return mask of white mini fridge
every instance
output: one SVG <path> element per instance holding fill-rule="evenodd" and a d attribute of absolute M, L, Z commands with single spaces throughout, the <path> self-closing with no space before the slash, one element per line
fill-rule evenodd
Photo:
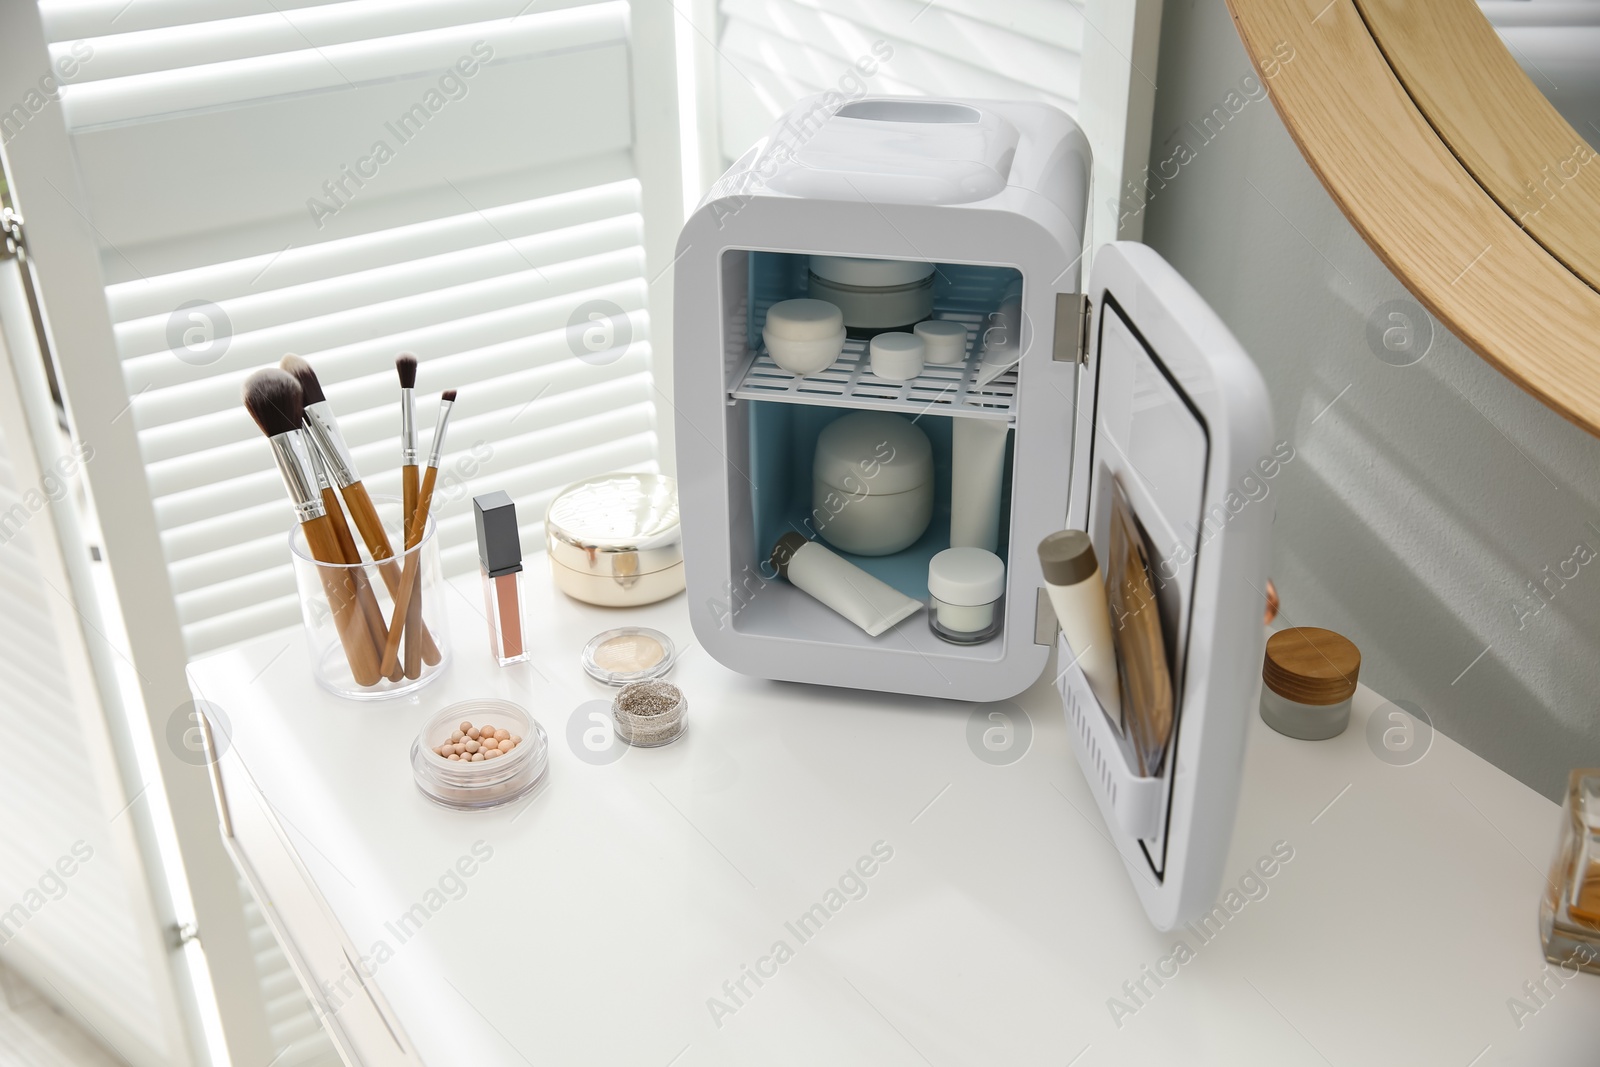
<path fill-rule="evenodd" d="M 721 178 L 686 223 L 677 249 L 674 341 L 677 462 L 688 600 L 695 635 L 710 655 L 731 669 L 757 677 L 969 701 L 1005 700 L 1037 682 L 1059 638 L 1035 549 L 1042 537 L 1064 528 L 1087 529 L 1103 562 L 1114 486 L 1136 518 L 1152 572 L 1175 703 L 1165 760 L 1140 778 L 1119 724 L 1097 703 L 1063 643 L 1057 677 L 1077 753 L 1154 923 L 1168 929 L 1211 902 L 1232 825 L 1245 726 L 1259 696 L 1270 507 L 1247 490 L 1273 452 L 1270 410 L 1260 374 L 1214 313 L 1156 252 L 1132 242 L 1098 248 L 1087 293 L 1081 283 L 1091 166 L 1087 139 L 1071 119 L 1047 104 L 871 97 L 830 109 L 815 97 L 801 102 Z M 990 639 L 961 645 L 940 638 L 921 611 L 874 636 L 781 577 L 769 561 L 786 533 L 828 543 L 815 462 L 825 429 L 858 411 L 886 412 L 916 426 L 931 446 L 932 518 L 914 544 L 883 554 L 836 553 L 911 599 L 928 601 L 928 560 L 953 543 L 973 544 L 969 451 L 981 441 L 999 487 L 986 503 L 989 546 L 1005 564 L 1002 624 Z M 777 365 L 762 336 L 774 303 L 805 297 L 829 299 L 845 308 L 846 341 L 838 360 L 821 371 L 794 375 Z M 965 325 L 966 357 L 902 380 L 872 373 L 870 336 L 916 317 Z"/>

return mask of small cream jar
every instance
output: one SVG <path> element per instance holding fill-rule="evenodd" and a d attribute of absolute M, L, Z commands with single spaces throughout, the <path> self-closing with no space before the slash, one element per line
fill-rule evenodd
<path fill-rule="evenodd" d="M 779 367 L 793 374 L 803 376 L 817 373 L 831 366 L 841 354 L 846 338 L 846 331 L 840 310 L 832 304 L 822 300 L 801 298 L 777 302 L 768 310 L 762 333 L 764 347 Z"/>
<path fill-rule="evenodd" d="M 916 324 L 913 333 L 924 342 L 926 364 L 935 365 L 953 365 L 963 363 L 967 357 L 969 334 L 966 326 L 959 322 L 941 319 L 930 319 Z"/>
<path fill-rule="evenodd" d="M 558 588 L 575 599 L 600 606 L 629 607 L 653 603 L 681 592 L 685 585 L 678 500 L 674 480 L 661 474 L 619 472 L 603 475 L 569 486 L 552 501 L 546 519 L 546 539 L 553 578 Z"/>
<path fill-rule="evenodd" d="M 809 262 L 808 296 L 835 304 L 842 311 L 843 323 L 851 337 L 864 338 L 889 330 L 909 331 L 913 325 L 929 317 L 933 311 L 935 264 L 925 262 L 812 255 Z"/>
<path fill-rule="evenodd" d="M 811 525 L 824 541 L 843 552 L 868 556 L 888 555 L 913 545 L 929 527 L 934 503 L 934 469 L 931 444 L 923 430 L 902 416 L 888 412 L 857 411 L 834 420 L 820 432 L 814 457 Z"/>
<path fill-rule="evenodd" d="M 1003 623 L 1002 603 L 1006 582 L 1005 563 L 994 553 L 977 547 L 954 547 L 935 554 L 929 562 L 928 585 L 930 600 L 929 624 L 933 633 L 945 641 L 957 644 L 976 644 L 990 639 L 1000 631 Z"/>
<path fill-rule="evenodd" d="M 923 371 L 925 356 L 925 343 L 918 334 L 901 332 L 884 332 L 873 337 L 869 344 L 870 368 L 875 376 L 890 381 L 908 381 L 917 377 Z"/>

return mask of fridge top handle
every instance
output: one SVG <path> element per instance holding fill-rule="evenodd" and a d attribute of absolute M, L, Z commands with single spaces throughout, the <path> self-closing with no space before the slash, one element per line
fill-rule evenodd
<path fill-rule="evenodd" d="M 778 136 L 790 139 L 787 165 L 771 179 L 771 189 L 789 195 L 839 200 L 865 200 L 876 203 L 959 204 L 991 199 L 1005 190 L 1020 138 L 1018 128 L 998 111 L 971 103 L 910 98 L 878 97 L 852 101 L 833 111 L 803 110 L 779 129 Z"/>
<path fill-rule="evenodd" d="M 1154 717 L 1165 745 L 1152 763 L 1161 801 L 1154 821 L 1129 819 L 1099 769 L 1086 737 L 1074 730 L 1073 745 L 1119 849 L 1132 870 L 1131 881 L 1154 926 L 1166 930 L 1199 916 L 1214 904 L 1234 821 L 1246 726 L 1257 698 L 1265 633 L 1261 622 L 1271 528 L 1270 480 L 1285 460 L 1274 442 L 1269 398 L 1258 370 L 1228 329 L 1192 287 L 1154 251 L 1136 242 L 1118 242 L 1099 248 L 1090 271 L 1093 312 L 1089 358 L 1082 371 L 1075 438 L 1069 526 L 1088 530 L 1109 588 L 1121 573 L 1146 581 L 1144 598 L 1120 598 L 1129 615 L 1154 612 L 1160 627 L 1125 626 L 1115 639 L 1121 644 L 1140 631 L 1160 646 L 1147 657 L 1170 677 L 1170 718 Z M 1134 716 L 1125 686 L 1123 716 Z"/>

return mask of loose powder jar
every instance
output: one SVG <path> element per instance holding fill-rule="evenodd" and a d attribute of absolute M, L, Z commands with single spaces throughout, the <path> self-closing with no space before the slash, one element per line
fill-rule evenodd
<path fill-rule="evenodd" d="M 586 673 L 604 684 L 618 686 L 660 677 L 669 672 L 675 659 L 675 647 L 667 635 L 657 630 L 641 627 L 624 627 L 605 631 L 591 639 L 582 651 L 581 662 Z"/>
<path fill-rule="evenodd" d="M 630 683 L 619 692 L 613 702 L 613 715 L 617 736 L 633 747 L 657 747 L 668 744 L 681 736 L 685 729 L 688 704 L 680 689 L 671 683 L 659 680 Z"/>
<path fill-rule="evenodd" d="M 477 699 L 454 703 L 428 718 L 413 743 L 410 754 L 416 784 L 425 796 L 443 806 L 460 810 L 481 810 L 497 807 L 524 798 L 542 786 L 548 776 L 548 740 L 542 727 L 520 705 L 499 699 Z"/>

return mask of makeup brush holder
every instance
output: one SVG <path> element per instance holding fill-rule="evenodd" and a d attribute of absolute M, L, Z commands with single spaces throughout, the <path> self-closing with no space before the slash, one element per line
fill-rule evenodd
<path fill-rule="evenodd" d="M 401 500 L 376 495 L 372 498 L 385 532 L 397 555 L 381 564 L 374 564 L 354 524 L 337 515 L 335 521 L 346 521 L 363 560 L 358 564 L 329 564 L 314 559 L 299 525 L 290 532 L 289 545 L 313 675 L 318 684 L 339 697 L 366 701 L 399 698 L 418 691 L 439 676 L 449 663 L 446 601 L 440 562 L 436 522 L 430 517 L 419 545 L 405 552 Z M 355 629 L 371 641 L 380 660 L 387 629 L 394 616 L 394 591 L 399 588 L 405 568 L 414 559 L 419 570 L 415 584 L 420 591 L 422 624 L 429 637 L 413 658 L 414 676 L 406 674 L 408 634 L 401 642 L 395 678 L 384 677 L 368 687 L 357 682 L 339 623 L 339 611 L 355 611 L 362 626 Z"/>

